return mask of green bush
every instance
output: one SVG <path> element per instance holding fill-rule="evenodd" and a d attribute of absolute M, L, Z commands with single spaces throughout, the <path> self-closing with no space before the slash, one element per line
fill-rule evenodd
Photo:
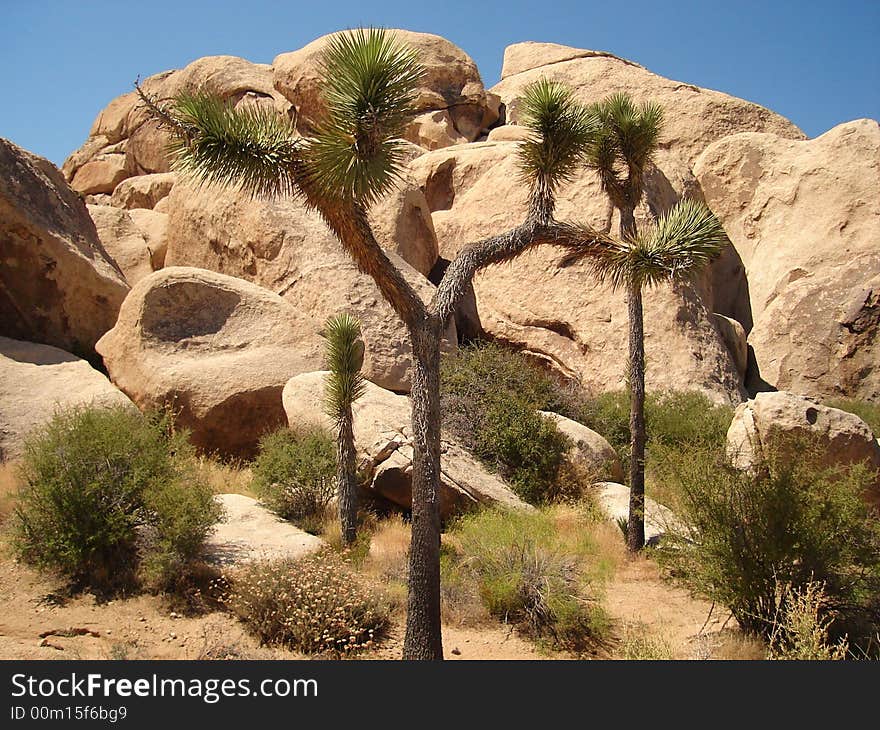
<path fill-rule="evenodd" d="M 692 587 L 721 604 L 727 606 L 745 631 L 769 637 L 778 610 L 777 585 L 784 584 L 798 592 L 814 581 L 824 585 L 828 611 L 836 612 L 842 623 L 869 610 L 880 589 L 880 526 L 862 498 L 873 477 L 864 467 L 819 468 L 818 455 L 807 443 L 802 446 L 798 460 L 771 457 L 758 469 L 747 473 L 730 467 L 715 450 L 693 450 L 689 459 L 678 462 L 674 473 L 679 497 L 681 532 L 672 535 L 657 555 Z"/>
<path fill-rule="evenodd" d="M 286 560 L 252 564 L 236 577 L 225 600 L 232 610 L 263 643 L 283 646 L 309 654 L 321 654 L 337 657 L 351 654 L 370 647 L 384 635 L 390 624 L 389 613 L 376 596 L 362 586 L 340 558 L 328 551 L 295 561 Z"/>
<path fill-rule="evenodd" d="M 145 417 L 133 409 L 124 407 L 105 409 L 84 407 L 59 411 L 52 420 L 33 434 L 26 443 L 21 468 L 22 487 L 15 512 L 14 543 L 20 555 L 28 562 L 55 571 L 79 585 L 108 591 L 132 583 L 141 557 L 158 581 L 197 557 L 205 536 L 220 514 L 206 486 L 192 479 L 191 456 L 186 433 L 172 434 L 167 417 L 156 416 Z"/>
<path fill-rule="evenodd" d="M 490 615 L 518 626 L 526 635 L 560 649 L 587 651 L 594 649 L 606 639 L 609 624 L 606 614 L 590 593 L 591 583 L 589 573 L 595 558 L 595 548 L 585 524 L 572 525 L 567 530 L 547 511 L 531 513 L 486 510 L 460 519 L 451 531 L 457 548 L 454 553 L 445 552 L 442 562 L 443 584 L 452 583 L 457 594 L 469 596 L 466 577 L 474 581 L 477 593 Z"/>
<path fill-rule="evenodd" d="M 554 396 L 556 385 L 550 378 L 532 366 L 520 355 L 496 345 L 484 343 L 464 348 L 444 357 L 441 366 L 443 428 L 475 454 L 488 466 L 499 473 L 524 500 L 537 503 L 546 501 L 563 492 L 570 492 L 570 473 L 564 489 L 560 482 L 565 456 L 571 444 L 550 419 L 540 415 L 537 411 L 546 408 Z"/>
<path fill-rule="evenodd" d="M 263 502 L 280 516 L 293 522 L 309 532 L 319 532 L 326 518 L 328 507 L 335 494 L 335 476 L 336 466 L 335 445 L 330 435 L 319 429 L 299 431 L 282 428 L 263 437 L 260 442 L 260 452 L 254 463 L 252 487 Z"/>

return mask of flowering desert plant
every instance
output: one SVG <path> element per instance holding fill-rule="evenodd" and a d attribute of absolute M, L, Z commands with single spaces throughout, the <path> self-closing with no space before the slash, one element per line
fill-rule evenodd
<path fill-rule="evenodd" d="M 337 658 L 370 648 L 383 636 L 389 625 L 389 613 L 378 597 L 360 583 L 340 559 L 327 551 L 297 561 L 285 560 L 253 564 L 235 579 L 224 599 L 231 609 L 264 644 L 280 645 L 309 654 L 329 655 Z"/>

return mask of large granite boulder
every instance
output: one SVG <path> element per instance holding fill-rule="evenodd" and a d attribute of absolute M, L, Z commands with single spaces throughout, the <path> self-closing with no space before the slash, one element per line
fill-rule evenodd
<path fill-rule="evenodd" d="M 799 459 L 805 447 L 818 449 L 819 465 L 830 466 L 864 463 L 872 470 L 880 470 L 880 445 L 868 426 L 859 417 L 847 412 L 820 404 L 817 400 L 787 392 L 758 393 L 755 398 L 739 405 L 736 410 L 727 435 L 727 451 L 732 463 L 739 468 L 750 469 L 760 465 L 764 459 L 775 452 L 786 458 Z M 874 498 L 880 503 L 880 471 L 878 471 L 874 485 Z"/>
<path fill-rule="evenodd" d="M 48 161 L 24 150 L 4 139 L 0 139 L 0 335 L 52 345 L 80 355 L 94 357 L 94 344 L 114 323 L 121 304 L 129 288 L 121 272 L 103 247 L 85 205 L 65 181 L 58 169 Z"/>
<path fill-rule="evenodd" d="M 813 140 L 798 141 L 767 133 L 741 133 L 720 140 L 704 151 L 694 167 L 707 203 L 720 218 L 733 245 L 716 280 L 720 312 L 738 318 L 746 327 L 756 366 L 750 385 L 757 390 L 767 386 L 818 396 L 842 395 L 874 400 L 880 397 L 880 238 L 880 124 L 864 119 L 842 124 Z"/>
<path fill-rule="evenodd" d="M 485 91 L 476 64 L 461 49 L 440 36 L 403 30 L 392 30 L 393 37 L 416 51 L 425 73 L 417 92 L 416 109 L 423 119 L 418 118 L 408 131 L 408 140 L 425 146 L 448 143 L 446 139 L 430 130 L 420 131 L 422 127 L 444 126 L 449 143 L 475 140 L 483 130 L 497 119 Z M 277 56 L 273 62 L 275 87 L 296 107 L 298 123 L 306 131 L 324 112 L 321 95 L 323 85 L 320 58 L 326 47 L 328 40 L 338 34 L 331 34 L 317 39 L 299 50 Z M 438 121 L 432 112 L 439 112 L 442 120 Z"/>
<path fill-rule="evenodd" d="M 0 337 L 0 462 L 21 456 L 24 442 L 32 431 L 50 420 L 57 410 L 77 406 L 112 407 L 122 405 L 134 406 L 124 394 L 111 384 L 107 377 L 90 366 L 88 362 L 52 346 Z"/>
<path fill-rule="evenodd" d="M 316 370 L 322 359 L 322 342 L 316 333 L 320 325 L 273 293 L 246 281 L 202 269 L 170 266 L 140 280 L 123 303 L 117 324 L 98 342 L 97 349 L 103 357 L 112 381 L 142 409 L 171 407 L 181 426 L 191 429 L 193 443 L 201 449 L 226 455 L 252 456 L 260 436 L 286 422 L 280 394 L 286 382 L 295 374 Z"/>

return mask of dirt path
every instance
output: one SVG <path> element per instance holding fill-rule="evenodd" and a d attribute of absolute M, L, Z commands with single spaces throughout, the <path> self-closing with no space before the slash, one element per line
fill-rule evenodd
<path fill-rule="evenodd" d="M 699 659 L 725 658 L 736 659 L 761 659 L 761 647 L 741 635 L 734 620 L 726 609 L 692 596 L 684 589 L 675 586 L 664 580 L 656 563 L 644 558 L 623 561 L 606 587 L 604 605 L 616 623 L 615 634 L 620 643 L 616 655 L 626 658 L 627 648 L 638 643 L 649 645 L 659 656 L 646 658 Z"/>

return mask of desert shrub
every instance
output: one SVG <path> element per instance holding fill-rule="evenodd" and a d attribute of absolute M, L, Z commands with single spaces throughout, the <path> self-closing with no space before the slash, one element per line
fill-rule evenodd
<path fill-rule="evenodd" d="M 472 582 L 483 605 L 490 615 L 515 625 L 526 635 L 557 648 L 586 652 L 604 641 L 608 628 L 608 619 L 598 602 L 590 594 L 590 563 L 595 557 L 595 548 L 583 523 L 578 530 L 564 529 L 547 510 L 533 513 L 485 510 L 462 518 L 454 527 L 455 549 L 447 548 L 442 558 L 443 585 L 450 585 L 463 596 L 469 596 L 468 577 Z"/>
<path fill-rule="evenodd" d="M 863 420 L 869 427 L 876 438 L 880 438 L 880 404 L 873 403 L 863 400 L 848 398 L 839 398 L 827 401 L 826 405 L 854 414 Z"/>
<path fill-rule="evenodd" d="M 389 614 L 377 596 L 363 586 L 340 558 L 328 551 L 294 561 L 287 560 L 251 564 L 236 577 L 226 598 L 229 607 L 262 643 L 282 646 L 309 654 L 320 654 L 338 657 L 352 654 L 371 647 L 383 636 L 389 625 Z"/>
<path fill-rule="evenodd" d="M 335 445 L 330 435 L 319 429 L 299 431 L 283 428 L 263 436 L 260 442 L 260 450 L 253 466 L 253 478 L 251 486 L 263 502 L 280 516 L 293 522 L 309 532 L 319 532 L 325 520 L 329 504 L 335 494 Z"/>
<path fill-rule="evenodd" d="M 822 584 L 811 582 L 796 590 L 790 586 L 778 584 L 776 594 L 777 612 L 769 638 L 768 660 L 841 660 L 847 657 L 848 645 L 846 638 L 840 638 L 833 644 L 829 638 L 829 627 L 833 620 L 826 611 L 827 599 Z"/>
<path fill-rule="evenodd" d="M 219 515 L 208 489 L 190 477 L 191 452 L 185 432 L 171 433 L 168 418 L 160 415 L 145 417 L 132 408 L 120 407 L 108 409 L 80 407 L 61 411 L 27 440 L 21 467 L 21 488 L 15 513 L 14 544 L 25 561 L 55 571 L 79 585 L 108 590 L 132 582 L 141 557 L 159 579 L 166 570 L 176 571 L 199 554 L 204 537 Z"/>
<path fill-rule="evenodd" d="M 629 393 L 625 391 L 611 391 L 591 397 L 584 396 L 570 391 L 568 398 L 567 416 L 576 420 L 603 436 L 615 448 L 622 460 L 628 460 L 628 452 L 630 445 L 629 417 L 630 411 Z"/>
<path fill-rule="evenodd" d="M 714 449 L 692 451 L 689 460 L 679 461 L 674 471 L 682 527 L 658 553 L 658 557 L 695 589 L 728 608 L 746 632 L 769 637 L 777 610 L 777 583 L 782 583 L 799 592 L 812 582 L 823 583 L 827 598 L 826 607 L 840 618 L 854 618 L 869 608 L 880 587 L 880 527 L 862 498 L 873 477 L 865 467 L 827 468 L 817 467 L 819 455 L 804 443 L 798 460 L 771 457 L 758 469 L 748 472 L 733 469 Z"/>
<path fill-rule="evenodd" d="M 155 589 L 177 593 L 188 588 L 195 583 L 193 562 L 200 554 L 205 541 L 214 526 L 223 516 L 222 506 L 213 499 L 213 491 L 208 484 L 197 479 L 193 460 L 184 458 L 189 451 L 189 444 L 182 442 L 177 445 L 176 455 L 179 465 L 179 473 L 175 479 L 151 484 L 144 493 L 143 515 L 144 523 L 140 531 L 141 553 L 141 573 L 146 584 Z"/>
<path fill-rule="evenodd" d="M 536 411 L 547 408 L 554 395 L 556 385 L 552 380 L 520 355 L 496 345 L 483 343 L 465 348 L 444 357 L 441 367 L 442 396 L 441 407 L 444 419 L 444 429 L 453 435 L 488 466 L 499 473 L 523 499 L 536 503 L 546 501 L 559 491 L 557 483 L 571 441 L 559 431 L 551 420 Z"/>

